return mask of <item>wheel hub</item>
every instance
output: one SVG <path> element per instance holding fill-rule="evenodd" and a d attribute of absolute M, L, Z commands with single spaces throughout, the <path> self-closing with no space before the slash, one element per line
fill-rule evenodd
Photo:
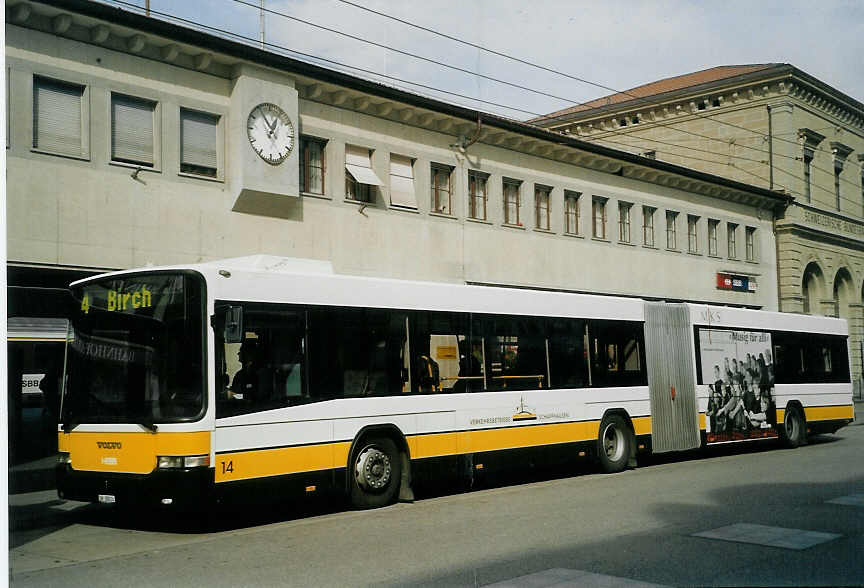
<path fill-rule="evenodd" d="M 391 475 L 391 464 L 389 456 L 375 447 L 366 447 L 358 456 L 355 466 L 355 478 L 359 486 L 365 490 L 379 491 L 387 487 L 390 481 Z"/>
<path fill-rule="evenodd" d="M 603 444 L 606 455 L 611 461 L 617 461 L 621 456 L 624 449 L 623 444 L 623 434 L 613 424 L 608 425 L 604 431 L 603 440 Z"/>

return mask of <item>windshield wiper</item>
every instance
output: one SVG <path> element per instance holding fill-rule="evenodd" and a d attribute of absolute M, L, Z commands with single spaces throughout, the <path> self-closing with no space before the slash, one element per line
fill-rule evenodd
<path fill-rule="evenodd" d="M 145 422 L 140 422 L 136 423 L 138 424 L 146 429 L 152 433 L 156 433 L 158 428 L 158 426 L 157 425 L 153 423 L 148 421 L 143 421 Z"/>

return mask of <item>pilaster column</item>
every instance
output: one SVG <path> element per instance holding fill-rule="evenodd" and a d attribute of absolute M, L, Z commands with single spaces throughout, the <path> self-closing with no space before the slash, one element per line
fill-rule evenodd
<path fill-rule="evenodd" d="M 850 303 L 848 320 L 849 326 L 849 347 L 852 370 L 852 381 L 855 382 L 861 379 L 862 373 L 862 342 L 864 342 L 864 304 L 858 303 Z"/>
<path fill-rule="evenodd" d="M 827 300 L 821 300 L 819 303 L 819 314 L 823 316 L 836 317 L 837 315 L 836 303 L 832 298 Z"/>
<path fill-rule="evenodd" d="M 780 312 L 803 313 L 804 304 L 804 300 L 803 296 L 795 295 L 785 295 L 780 297 Z"/>

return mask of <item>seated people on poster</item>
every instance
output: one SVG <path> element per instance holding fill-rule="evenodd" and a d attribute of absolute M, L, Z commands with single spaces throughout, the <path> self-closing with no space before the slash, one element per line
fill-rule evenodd
<path fill-rule="evenodd" d="M 771 423 L 769 422 L 770 406 L 770 402 L 768 396 L 762 396 L 760 399 L 760 407 L 758 412 L 748 412 L 747 416 L 751 424 L 755 428 L 767 429 L 772 427 Z"/>
<path fill-rule="evenodd" d="M 760 403 L 759 398 L 760 396 L 756 376 L 749 371 L 745 378 L 745 383 L 743 396 L 742 400 L 746 411 L 751 412 L 758 412 Z"/>
<path fill-rule="evenodd" d="M 747 425 L 743 402 L 741 396 L 741 388 L 734 383 L 734 376 L 731 372 L 727 372 L 727 377 L 726 381 L 728 388 L 728 398 L 722 410 L 727 420 L 727 431 L 740 431 L 745 430 Z"/>
<path fill-rule="evenodd" d="M 706 415 L 709 419 L 709 432 L 714 433 L 718 433 L 720 424 L 718 417 L 718 413 L 723 405 L 722 390 L 723 382 L 720 376 L 720 369 L 719 365 L 714 365 L 714 379 L 713 383 L 709 384 L 710 394 Z"/>

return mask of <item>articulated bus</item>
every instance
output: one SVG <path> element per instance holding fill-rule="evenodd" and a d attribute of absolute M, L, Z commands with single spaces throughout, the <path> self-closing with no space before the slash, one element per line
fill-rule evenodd
<path fill-rule="evenodd" d="M 809 434 L 832 433 L 854 419 L 845 320 L 701 305 L 520 289 L 419 282 L 336 275 L 325 262 L 254 256 L 199 264 L 115 272 L 71 284 L 78 307 L 67 339 L 59 437 L 58 492 L 65 499 L 187 508 L 218 501 L 258 501 L 269 495 L 288 501 L 336 489 L 361 509 L 413 498 L 412 484 L 424 479 L 451 480 L 460 486 L 499 467 L 517 468 L 550 458 L 594 458 L 607 473 L 635 467 L 638 454 L 689 450 L 707 445 L 777 439 L 792 447 L 805 443 Z"/>

